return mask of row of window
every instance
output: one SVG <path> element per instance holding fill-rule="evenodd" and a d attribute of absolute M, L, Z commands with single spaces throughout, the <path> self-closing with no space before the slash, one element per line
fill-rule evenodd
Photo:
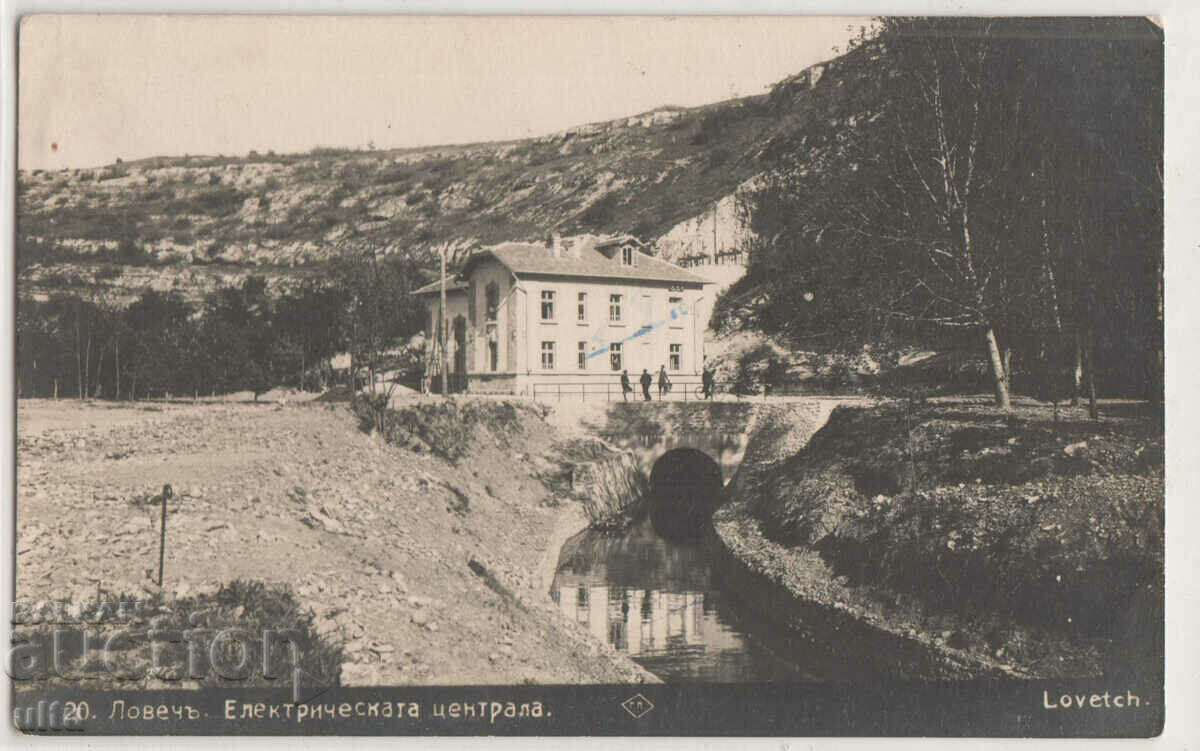
<path fill-rule="evenodd" d="M 557 296 L 555 290 L 542 290 L 541 295 L 541 321 L 556 321 L 556 302 Z M 623 294 L 609 294 L 608 319 L 610 323 L 619 323 L 623 321 Z M 581 322 L 588 322 L 588 292 L 577 292 L 576 321 Z M 682 297 L 668 297 L 669 310 L 676 311 L 681 307 L 683 302 Z M 673 325 L 680 321 L 677 314 L 670 317 Z"/>
<path fill-rule="evenodd" d="M 556 341 L 542 341 L 540 350 L 541 360 L 541 369 L 546 370 L 554 370 L 556 366 Z M 608 348 L 610 369 L 617 372 L 623 370 L 623 356 L 622 343 L 615 342 L 610 344 Z M 682 369 L 682 344 L 672 342 L 669 346 L 669 370 L 678 371 Z M 588 358 L 588 343 L 580 340 L 577 344 L 577 369 L 586 371 Z"/>

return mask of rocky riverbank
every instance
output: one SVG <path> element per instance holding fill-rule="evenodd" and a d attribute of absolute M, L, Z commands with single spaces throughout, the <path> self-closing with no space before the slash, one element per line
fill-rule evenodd
<path fill-rule="evenodd" d="M 563 539 L 588 524 L 580 504 L 545 482 L 557 436 L 531 407 L 503 404 L 504 420 L 475 432 L 461 455 L 439 456 L 432 435 L 397 446 L 365 433 L 346 404 L 123 404 L 23 399 L 18 405 L 17 599 L 24 602 L 95 599 L 98 587 L 106 596 L 150 597 L 157 593 L 158 507 L 143 502 L 171 483 L 163 598 L 170 603 L 241 579 L 289 589 L 300 607 L 312 611 L 316 632 L 344 651 L 343 684 L 620 683 L 648 680 L 646 673 L 559 616 L 548 596 L 548 582 Z"/>

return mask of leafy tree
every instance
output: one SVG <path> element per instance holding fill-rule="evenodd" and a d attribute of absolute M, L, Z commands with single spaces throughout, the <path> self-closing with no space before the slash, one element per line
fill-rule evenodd
<path fill-rule="evenodd" d="M 759 186 L 741 196 L 742 209 L 759 238 L 746 277 L 720 299 L 717 321 L 743 320 L 811 347 L 854 349 L 871 342 L 952 344 L 972 341 L 986 357 L 998 406 L 1008 406 L 1014 350 L 1033 366 L 1060 373 L 1065 329 L 1109 352 L 1140 351 L 1155 339 L 1155 278 L 1161 271 L 1161 138 L 1161 36 L 1130 22 L 880 18 L 877 33 L 842 60 L 842 68 L 857 71 L 874 87 L 856 101 L 868 109 L 817 124 L 780 155 Z M 1112 114 L 1104 99 L 1116 95 L 1122 103 L 1121 114 Z"/>

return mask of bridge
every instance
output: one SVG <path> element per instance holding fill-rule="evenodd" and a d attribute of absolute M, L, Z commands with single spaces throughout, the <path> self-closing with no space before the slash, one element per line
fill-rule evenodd
<path fill-rule="evenodd" d="M 764 401 L 672 402 L 635 402 L 598 405 L 579 417 L 589 431 L 634 457 L 638 467 L 649 479 L 652 517 L 660 533 L 686 537 L 698 533 L 722 499 L 724 490 L 743 462 L 760 417 L 769 413 L 773 419 L 819 421 L 832 407 L 831 401 L 813 398 Z"/>

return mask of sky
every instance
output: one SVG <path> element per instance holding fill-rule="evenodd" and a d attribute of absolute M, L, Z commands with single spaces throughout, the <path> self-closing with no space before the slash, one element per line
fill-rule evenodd
<path fill-rule="evenodd" d="M 636 114 L 665 105 L 692 106 L 763 92 L 774 82 L 834 55 L 870 19 L 850 17 L 677 17 L 147 16 L 25 16 L 20 27 L 18 97 L 18 167 L 28 170 L 94 166 L 155 155 L 243 155 L 252 150 L 294 154 L 319 146 L 392 148 L 514 139 L 548 134 L 578 125 Z"/>

